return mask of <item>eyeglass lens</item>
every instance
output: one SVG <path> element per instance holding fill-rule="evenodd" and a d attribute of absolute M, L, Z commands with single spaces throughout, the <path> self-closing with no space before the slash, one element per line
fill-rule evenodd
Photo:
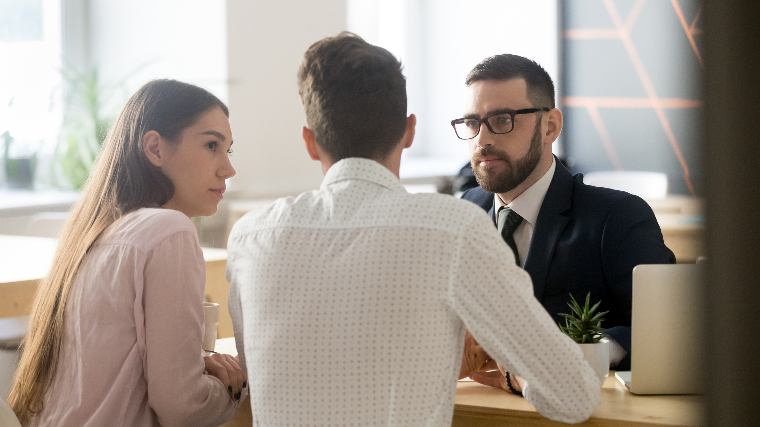
<path fill-rule="evenodd" d="M 502 113 L 485 118 L 483 121 L 486 121 L 490 131 L 494 133 L 501 134 L 510 132 L 513 128 L 513 122 L 512 115 L 508 113 Z M 481 125 L 481 120 L 476 118 L 466 118 L 459 122 L 455 122 L 455 131 L 460 138 L 467 139 L 473 138 L 479 133 Z"/>

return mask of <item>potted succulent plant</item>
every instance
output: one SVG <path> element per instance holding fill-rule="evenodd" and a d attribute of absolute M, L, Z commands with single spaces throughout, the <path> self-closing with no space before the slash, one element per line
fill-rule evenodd
<path fill-rule="evenodd" d="M 560 330 L 578 344 L 585 358 L 602 381 L 607 376 L 609 369 L 609 350 L 607 342 L 601 342 L 602 334 L 602 329 L 601 325 L 607 312 L 597 312 L 601 301 L 596 302 L 592 307 L 590 302 L 591 296 L 589 291 L 582 307 L 571 294 L 568 304 L 571 313 L 561 313 L 564 319 L 564 324 L 559 324 Z"/>

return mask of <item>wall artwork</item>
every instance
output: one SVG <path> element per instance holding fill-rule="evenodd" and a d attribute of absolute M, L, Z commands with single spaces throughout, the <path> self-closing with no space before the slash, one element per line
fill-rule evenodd
<path fill-rule="evenodd" d="M 704 64 L 701 47 L 702 23 L 700 0 L 573 0 L 562 3 L 563 8 L 561 105 L 565 114 L 564 157 L 575 172 L 622 170 L 653 171 L 667 173 L 670 193 L 699 195 L 701 186 L 700 145 L 703 129 L 701 82 Z"/>

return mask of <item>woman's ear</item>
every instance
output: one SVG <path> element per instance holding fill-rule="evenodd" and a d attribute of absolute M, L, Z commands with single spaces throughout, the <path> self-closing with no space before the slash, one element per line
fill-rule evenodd
<path fill-rule="evenodd" d="M 161 167 L 164 163 L 166 159 L 165 145 L 162 142 L 160 134 L 154 130 L 150 130 L 143 135 L 141 142 L 142 150 L 150 163 L 157 167 Z"/>

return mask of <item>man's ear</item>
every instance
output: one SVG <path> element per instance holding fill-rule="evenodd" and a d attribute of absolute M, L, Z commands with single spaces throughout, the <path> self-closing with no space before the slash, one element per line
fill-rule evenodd
<path fill-rule="evenodd" d="M 315 136 L 313 130 L 305 126 L 302 129 L 302 137 L 304 141 L 307 152 L 312 160 L 320 161 L 320 155 L 318 150 Z"/>
<path fill-rule="evenodd" d="M 416 130 L 416 117 L 414 114 L 410 114 L 406 120 L 406 127 L 405 132 L 402 138 L 403 140 L 403 146 L 405 149 L 411 147 L 413 142 Z"/>
<path fill-rule="evenodd" d="M 546 128 L 544 132 L 543 139 L 544 143 L 548 143 L 550 144 L 557 140 L 561 132 L 563 124 L 563 116 L 561 110 L 555 108 L 545 113 L 546 117 Z"/>
<path fill-rule="evenodd" d="M 160 134 L 154 130 L 150 130 L 143 135 L 141 142 L 142 150 L 150 163 L 157 167 L 161 167 L 164 163 L 167 157 L 166 148 L 162 143 Z"/>

